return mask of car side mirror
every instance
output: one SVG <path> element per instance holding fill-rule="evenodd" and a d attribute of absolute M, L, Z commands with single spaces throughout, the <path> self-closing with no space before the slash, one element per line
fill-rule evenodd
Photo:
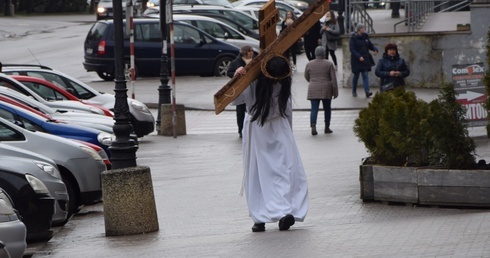
<path fill-rule="evenodd" d="M 24 124 L 20 121 L 18 120 L 14 120 L 13 122 L 14 124 L 23 128 L 25 128 Z"/>
<path fill-rule="evenodd" d="M 226 33 L 225 31 L 224 35 L 224 39 L 228 39 L 230 37 L 227 31 Z"/>

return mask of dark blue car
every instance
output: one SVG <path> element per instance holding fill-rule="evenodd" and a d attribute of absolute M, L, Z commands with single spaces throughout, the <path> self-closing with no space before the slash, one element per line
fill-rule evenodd
<path fill-rule="evenodd" d="M 239 48 L 217 40 L 205 32 L 191 25 L 184 23 L 174 22 L 175 71 L 176 75 L 226 76 L 226 70 L 229 64 L 239 53 Z M 113 20 L 102 20 L 96 22 L 91 28 L 84 42 L 84 68 L 88 71 L 95 71 L 102 79 L 110 81 L 114 79 L 115 68 L 114 55 Z M 160 76 L 162 50 L 162 39 L 158 19 L 134 19 L 134 39 L 135 69 L 138 76 Z M 129 65 L 130 61 L 129 39 L 127 36 L 124 41 L 125 62 Z M 168 56 L 170 61 L 170 44 L 168 44 Z"/>
<path fill-rule="evenodd" d="M 113 135 L 94 129 L 82 126 L 63 123 L 53 120 L 49 120 L 43 117 L 13 105 L 4 102 L 0 102 L 0 116 L 31 131 L 40 131 L 66 138 L 79 140 L 97 145 L 103 148 L 109 157 L 110 155 L 108 149 L 113 139 Z"/>

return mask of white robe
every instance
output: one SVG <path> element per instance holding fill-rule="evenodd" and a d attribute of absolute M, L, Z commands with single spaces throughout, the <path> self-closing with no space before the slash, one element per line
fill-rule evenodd
<path fill-rule="evenodd" d="M 274 107 L 262 127 L 257 121 L 251 122 L 252 115 L 246 115 L 244 123 L 242 144 L 244 171 L 244 183 L 245 193 L 250 215 L 255 223 L 263 223 L 276 222 L 289 213 L 293 215 L 296 221 L 303 221 L 308 211 L 308 194 L 306 177 L 302 163 L 292 131 L 292 106 L 290 100 L 287 111 L 288 118 L 281 117 L 278 109 L 276 96 L 274 100 Z M 256 81 L 243 92 L 248 114 L 255 100 Z M 274 96 L 278 95 L 280 88 L 280 84 L 274 84 Z"/>

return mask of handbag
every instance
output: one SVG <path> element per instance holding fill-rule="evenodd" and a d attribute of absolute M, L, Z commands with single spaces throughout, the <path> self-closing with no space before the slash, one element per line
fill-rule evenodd
<path fill-rule="evenodd" d="M 380 86 L 380 92 L 384 92 L 392 90 L 395 88 L 395 82 L 393 81 L 388 83 L 387 83 Z"/>
<path fill-rule="evenodd" d="M 337 41 L 341 39 L 341 38 L 340 34 L 336 34 L 331 32 L 332 31 L 326 31 L 327 35 L 327 41 Z"/>

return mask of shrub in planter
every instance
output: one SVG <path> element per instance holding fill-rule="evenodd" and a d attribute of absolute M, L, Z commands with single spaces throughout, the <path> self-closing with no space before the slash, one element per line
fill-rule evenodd
<path fill-rule="evenodd" d="M 475 160 L 473 155 L 475 150 L 475 144 L 468 134 L 467 123 L 464 119 L 464 109 L 455 99 L 456 94 L 452 85 L 442 85 L 440 97 L 430 103 L 417 99 L 413 92 L 406 91 L 403 87 L 387 92 L 375 95 L 368 107 L 360 111 L 359 116 L 355 121 L 354 133 L 365 145 L 371 156 L 371 163 L 395 166 L 434 166 L 450 168 L 471 168 L 475 166 Z"/>

